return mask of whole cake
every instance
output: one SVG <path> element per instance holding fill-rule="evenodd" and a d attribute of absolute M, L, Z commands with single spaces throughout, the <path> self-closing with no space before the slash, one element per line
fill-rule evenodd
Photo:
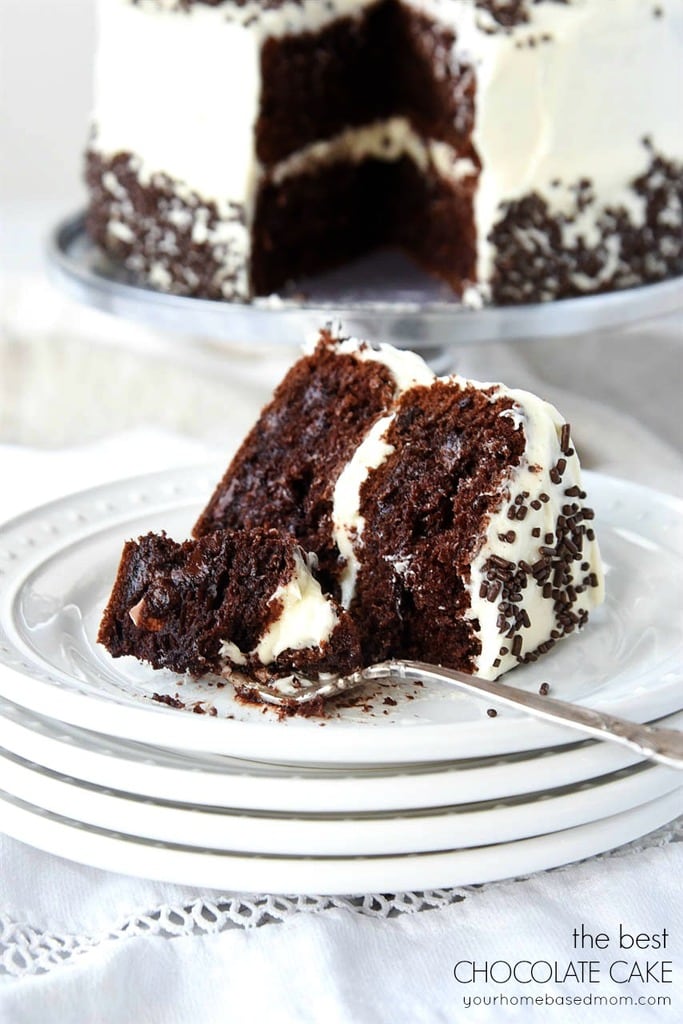
<path fill-rule="evenodd" d="M 127 546 L 99 637 L 114 655 L 132 654 L 179 671 L 239 671 L 244 677 L 281 674 L 286 668 L 303 672 L 345 671 L 391 657 L 405 657 L 448 666 L 491 679 L 550 650 L 556 641 L 580 628 L 603 598 L 603 569 L 568 425 L 554 408 L 532 394 L 454 376 L 438 378 L 416 354 L 323 334 L 314 351 L 295 363 L 239 450 L 195 526 L 195 539 L 179 546 L 166 538 L 147 537 Z M 254 557 L 277 571 L 255 569 Z M 312 595 L 306 608 L 297 610 L 302 595 Z M 200 635 L 200 661 L 195 656 L 195 638 Z M 242 626 L 243 601 L 250 610 Z"/>
<path fill-rule="evenodd" d="M 683 134 L 680 129 L 680 41 L 683 31 L 681 0 L 144 0 L 101 0 L 92 133 L 87 155 L 88 231 L 104 250 L 153 286 L 177 293 L 231 300 L 271 294 L 288 283 L 383 245 L 399 246 L 469 302 L 533 302 L 627 287 L 683 273 Z"/>

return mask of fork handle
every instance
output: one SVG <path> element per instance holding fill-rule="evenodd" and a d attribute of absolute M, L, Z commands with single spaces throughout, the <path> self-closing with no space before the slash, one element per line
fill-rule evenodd
<path fill-rule="evenodd" d="M 643 757 L 679 769 L 683 769 L 683 732 L 633 723 L 624 719 L 583 706 L 527 692 L 501 682 L 485 680 L 450 669 L 413 661 L 394 660 L 371 666 L 360 673 L 367 680 L 391 678 L 407 681 L 431 681 L 451 684 L 464 691 L 480 695 L 484 694 L 503 705 L 523 709 L 538 718 L 565 725 L 601 739 L 616 742 L 637 752 Z"/>

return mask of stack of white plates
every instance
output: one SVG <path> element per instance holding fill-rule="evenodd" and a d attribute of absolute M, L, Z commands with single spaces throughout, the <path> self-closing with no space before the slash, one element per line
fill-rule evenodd
<path fill-rule="evenodd" d="M 491 705 L 445 687 L 379 683 L 320 718 L 280 718 L 273 710 L 238 703 L 230 687 L 153 671 L 129 659 L 113 660 L 95 643 L 98 621 L 112 582 L 123 540 L 159 528 L 178 538 L 186 535 L 218 473 L 214 468 L 161 474 L 101 488 L 45 506 L 8 524 L 0 532 L 0 829 L 24 841 L 69 858 L 116 871 L 223 889 L 268 892 L 352 893 L 424 889 L 487 881 L 555 866 L 618 846 L 672 820 L 683 808 L 680 772 L 643 762 L 622 748 L 581 738 L 580 734 L 503 709 L 489 716 Z M 553 695 L 634 719 L 683 727 L 681 629 L 674 611 L 680 601 L 682 506 L 675 499 L 605 477 L 587 474 L 607 571 L 608 601 L 585 630 L 533 665 L 517 669 L 509 681 L 532 692 L 548 681 Z"/>

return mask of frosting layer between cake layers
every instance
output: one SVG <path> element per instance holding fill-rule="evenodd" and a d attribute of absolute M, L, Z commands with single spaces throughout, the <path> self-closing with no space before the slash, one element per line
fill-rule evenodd
<path fill-rule="evenodd" d="M 103 245 L 159 288 L 231 299 L 266 292 L 290 273 L 311 270 L 289 250 L 278 263 L 272 255 L 309 205 L 314 217 L 341 202 L 350 231 L 362 236 L 368 212 L 379 204 L 378 224 L 353 243 L 334 220 L 319 229 L 332 234 L 328 263 L 380 242 L 400 243 L 460 292 L 499 302 L 534 301 L 635 284 L 682 272 L 683 135 L 678 108 L 683 5 L 672 2 L 579 0 L 502 3 L 495 0 L 226 0 L 217 3 L 163 0 L 101 0 L 92 138 L 88 158 L 91 232 Z M 446 238 L 433 226 L 452 207 Z"/>

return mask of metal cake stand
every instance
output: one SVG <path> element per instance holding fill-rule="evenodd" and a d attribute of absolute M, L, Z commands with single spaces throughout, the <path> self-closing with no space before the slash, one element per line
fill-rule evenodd
<path fill-rule="evenodd" d="M 59 223 L 50 235 L 48 257 L 52 278 L 75 299 L 99 310 L 165 330 L 226 343 L 299 346 L 304 338 L 314 335 L 326 322 L 340 323 L 349 334 L 406 347 L 442 351 L 456 345 L 585 334 L 670 314 L 683 308 L 683 278 L 607 294 L 522 306 L 470 308 L 449 297 L 448 290 L 414 265 L 407 257 L 392 251 L 376 252 L 341 269 L 298 283 L 291 293 L 243 304 L 169 295 L 135 281 L 134 277 L 105 257 L 87 236 L 82 212 Z"/>

